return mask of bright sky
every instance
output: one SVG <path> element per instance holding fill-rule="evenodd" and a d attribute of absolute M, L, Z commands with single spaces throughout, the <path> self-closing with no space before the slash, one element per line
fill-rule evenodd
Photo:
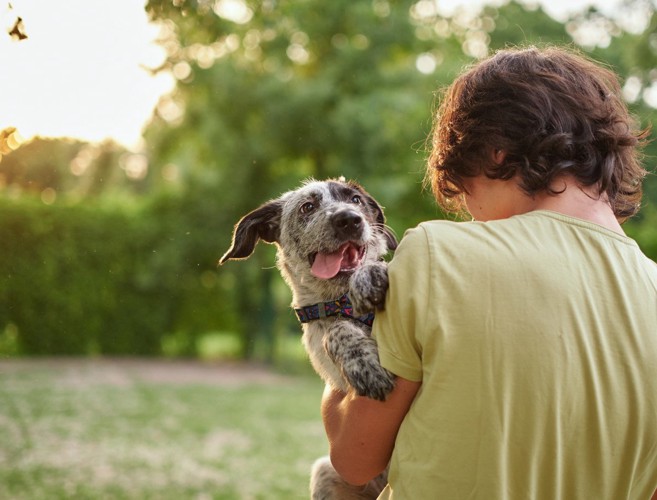
<path fill-rule="evenodd" d="M 165 74 L 153 78 L 141 65 L 153 67 L 163 62 L 165 54 L 154 42 L 159 30 L 149 23 L 144 8 L 144 0 L 60 0 L 11 0 L 12 10 L 6 0 L 0 0 L 0 130 L 8 126 L 16 127 L 23 138 L 28 139 L 35 135 L 54 137 L 70 136 L 93 142 L 111 138 L 131 148 L 138 146 L 142 128 L 150 117 L 159 97 L 173 88 L 173 79 Z M 18 42 L 12 40 L 6 33 L 7 26 L 11 27 L 17 16 L 22 17 L 28 39 Z"/>
<path fill-rule="evenodd" d="M 164 51 L 154 43 L 159 29 L 149 24 L 144 9 L 144 0 L 0 0 L 0 130 L 10 126 L 16 127 L 24 140 L 39 135 L 49 137 L 69 136 L 93 142 L 111 138 L 132 149 L 138 149 L 142 130 L 150 118 L 159 97 L 173 89 L 174 81 L 169 74 L 150 75 L 142 66 L 154 67 L 164 61 Z M 546 10 L 556 17 L 596 4 L 608 11 L 622 0 L 539 0 Z M 457 5 L 503 4 L 504 0 L 436 0 L 440 12 L 449 16 Z M 28 39 L 20 42 L 13 41 L 4 33 L 13 23 L 17 16 L 22 16 Z"/>

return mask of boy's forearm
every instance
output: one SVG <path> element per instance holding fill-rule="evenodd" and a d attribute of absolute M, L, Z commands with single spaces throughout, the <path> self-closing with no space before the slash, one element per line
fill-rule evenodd
<path fill-rule="evenodd" d="M 395 387 L 385 402 L 342 392 L 329 387 L 325 389 L 322 401 L 322 416 L 329 441 L 331 460 L 336 470 L 347 482 L 357 485 L 366 483 L 384 470 L 390 459 L 398 430 L 421 384 L 417 382 L 413 382 L 397 377 Z"/>

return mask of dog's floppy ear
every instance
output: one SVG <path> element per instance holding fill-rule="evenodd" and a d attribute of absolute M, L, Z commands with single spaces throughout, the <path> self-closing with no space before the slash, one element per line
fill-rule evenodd
<path fill-rule="evenodd" d="M 355 185 L 365 196 L 366 202 L 376 215 L 376 221 L 378 226 L 385 238 L 387 247 L 391 251 L 396 250 L 398 243 L 396 237 L 390 228 L 385 225 L 385 218 L 383 209 L 361 186 Z"/>
<path fill-rule="evenodd" d="M 386 241 L 387 247 L 391 252 L 397 249 L 398 243 L 396 237 L 390 228 L 384 225 L 381 228 Z"/>
<path fill-rule="evenodd" d="M 277 199 L 269 202 L 249 213 L 245 216 L 236 224 L 233 235 L 232 246 L 220 259 L 219 264 L 224 264 L 227 260 L 236 259 L 244 259 L 250 256 L 254 250 L 259 238 L 268 243 L 273 243 L 279 240 L 280 232 L 280 224 L 283 202 Z"/>

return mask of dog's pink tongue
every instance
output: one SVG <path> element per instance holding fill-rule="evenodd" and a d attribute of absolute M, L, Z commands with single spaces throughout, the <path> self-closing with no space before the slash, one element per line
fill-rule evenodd
<path fill-rule="evenodd" d="M 320 279 L 329 279 L 334 277 L 340 272 L 345 252 L 349 245 L 347 242 L 335 252 L 326 254 L 324 253 L 318 253 L 311 268 L 311 273 L 316 277 Z"/>

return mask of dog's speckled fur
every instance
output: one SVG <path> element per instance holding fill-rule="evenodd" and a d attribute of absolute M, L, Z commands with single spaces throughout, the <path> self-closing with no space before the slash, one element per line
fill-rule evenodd
<path fill-rule="evenodd" d="M 388 285 L 386 264 L 382 260 L 387 251 L 396 249 L 396 239 L 386 226 L 382 207 L 356 183 L 335 179 L 325 181 L 308 181 L 299 188 L 266 203 L 242 218 L 235 227 L 232 246 L 219 262 L 246 258 L 252 253 L 259 239 L 277 246 L 277 265 L 293 293 L 293 307 L 301 307 L 334 300 L 348 291 L 357 316 L 382 306 Z M 351 318 L 330 317 L 303 324 L 303 342 L 314 368 L 327 384 L 347 392 L 352 390 L 361 395 L 383 401 L 394 385 L 394 376 L 380 365 L 375 341 L 370 337 L 370 327 Z M 313 499 L 375 498 L 386 483 L 385 473 L 364 489 L 348 486 L 336 473 L 326 457 L 314 463 L 311 481 L 311 495 Z M 347 240 L 364 249 L 364 254 L 359 267 L 349 272 L 341 272 L 331 279 L 319 279 L 311 273 L 312 258 L 317 252 L 328 253 L 338 250 Z M 363 223 L 347 235 L 335 228 L 336 213 L 358 214 Z"/>

